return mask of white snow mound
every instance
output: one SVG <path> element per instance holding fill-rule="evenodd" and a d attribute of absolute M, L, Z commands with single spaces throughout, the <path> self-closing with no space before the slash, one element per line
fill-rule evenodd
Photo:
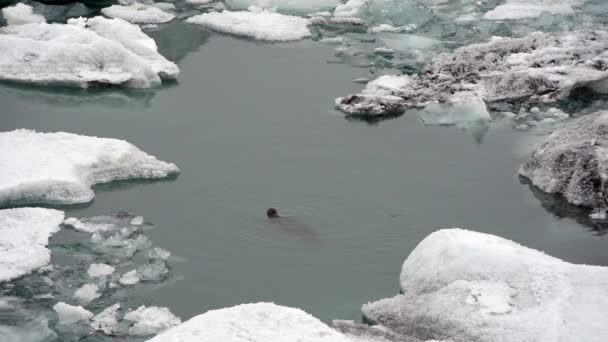
<path fill-rule="evenodd" d="M 46 248 L 50 236 L 58 231 L 64 218 L 64 212 L 56 210 L 39 208 L 0 209 L 0 282 L 9 281 L 27 274 L 50 263 L 50 251 Z"/>
<path fill-rule="evenodd" d="M 248 37 L 258 40 L 271 41 L 294 41 L 312 36 L 309 27 L 310 21 L 304 18 L 265 11 L 255 12 L 237 11 L 239 12 L 224 11 L 220 12 L 206 13 L 189 18 L 186 22 L 203 26 L 208 27 L 214 30 L 231 34 Z"/>
<path fill-rule="evenodd" d="M 85 136 L 62 132 L 52 133 L 41 133 L 30 130 L 21 129 L 13 131 L 0 133 L 0 176 L 0 203 L 41 203 L 64 204 L 84 203 L 92 200 L 94 196 L 91 186 L 99 183 L 138 178 L 162 178 L 180 172 L 176 165 L 161 161 L 123 140 L 101 138 Z"/>
<path fill-rule="evenodd" d="M 20 25 L 30 23 L 44 23 L 46 22 L 45 18 L 41 15 L 33 13 L 33 8 L 25 4 L 19 3 L 13 6 L 7 7 L 2 9 L 2 13 L 8 25 Z"/>
<path fill-rule="evenodd" d="M 113 5 L 102 9 L 101 12 L 106 16 L 112 18 L 119 18 L 135 24 L 157 24 L 169 22 L 175 18 L 175 15 L 164 11 L 154 6 L 153 6 L 137 2 L 127 6 L 119 5 Z"/>
<path fill-rule="evenodd" d="M 209 311 L 193 318 L 147 341 L 150 342 L 199 342 L 203 336 L 206 342 L 244 341 L 253 342 L 290 342 L 294 341 L 303 342 L 351 342 L 348 338 L 327 326 L 319 320 L 299 309 L 282 306 L 271 303 L 257 303 L 253 304 L 243 304 L 232 307 Z"/>

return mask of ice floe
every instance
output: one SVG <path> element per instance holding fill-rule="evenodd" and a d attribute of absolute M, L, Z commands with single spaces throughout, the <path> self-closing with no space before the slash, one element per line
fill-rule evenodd
<path fill-rule="evenodd" d="M 10 25 L 0 29 L 0 80 L 39 84 L 58 84 L 85 87 L 91 84 L 109 84 L 129 87 L 144 88 L 159 85 L 162 79 L 172 79 L 178 76 L 179 68 L 159 54 L 155 42 L 143 33 L 139 27 L 120 19 L 108 19 L 101 17 L 69 19 L 67 24 L 32 23 L 21 25 Z"/>
<path fill-rule="evenodd" d="M 64 217 L 63 212 L 57 210 L 37 208 L 0 209 L 0 283 L 20 277 L 46 265 L 50 262 L 50 252 L 47 247 L 50 236 L 59 230 Z"/>
<path fill-rule="evenodd" d="M 120 304 L 117 303 L 113 305 L 106 308 L 92 318 L 91 325 L 93 329 L 100 331 L 107 335 L 114 335 L 117 333 L 118 325 L 117 312 L 120 308 Z"/>
<path fill-rule="evenodd" d="M 490 20 L 502 20 L 532 18 L 540 17 L 543 13 L 558 14 L 566 14 L 568 15 L 576 13 L 573 7 L 580 1 L 566 0 L 507 0 L 506 2 L 497 6 L 493 9 L 485 13 L 483 17 Z"/>
<path fill-rule="evenodd" d="M 111 275 L 115 270 L 115 268 L 109 265 L 100 263 L 94 263 L 89 266 L 89 268 L 87 272 L 89 276 L 93 278 L 97 277 L 101 277 Z"/>
<path fill-rule="evenodd" d="M 239 11 L 235 12 L 227 11 L 222 12 L 206 13 L 189 18 L 186 22 L 204 26 L 218 31 L 265 41 L 291 41 L 303 39 L 312 36 L 309 28 L 310 22 L 308 19 L 266 11 L 251 12 L 247 11 Z"/>
<path fill-rule="evenodd" d="M 520 166 L 519 174 L 529 179 L 533 185 L 548 193 L 560 195 L 572 204 L 591 208 L 595 210 L 594 217 L 600 219 L 608 208 L 608 184 L 605 179 L 608 172 L 608 112 L 602 111 L 584 116 L 551 134 L 546 141 L 536 148 L 531 157 Z"/>
<path fill-rule="evenodd" d="M 69 324 L 74 323 L 80 321 L 87 321 L 93 317 L 93 313 L 87 310 L 80 306 L 75 306 L 67 304 L 62 302 L 59 302 L 53 306 L 53 309 L 58 315 L 60 323 L 65 324 Z"/>
<path fill-rule="evenodd" d="M 400 338 L 411 337 L 425 340 L 514 342 L 519 341 L 562 341 L 581 340 L 593 342 L 603 341 L 608 334 L 608 328 L 603 323 L 608 315 L 608 300 L 604 294 L 608 286 L 608 269 L 603 267 L 571 264 L 496 236 L 459 229 L 444 229 L 429 235 L 414 249 L 403 264 L 400 279 L 401 295 L 364 305 L 362 309 L 365 317 Z"/>
<path fill-rule="evenodd" d="M 180 172 L 176 165 L 161 161 L 123 140 L 92 137 L 61 132 L 55 133 L 43 133 L 22 129 L 0 133 L 0 167 L 3 171 L 0 175 L 0 203 L 55 203 L 68 204 L 89 202 L 93 197 L 92 185 L 114 181 L 138 178 L 162 178 Z"/>
<path fill-rule="evenodd" d="M 134 323 L 129 330 L 129 334 L 133 336 L 147 336 L 156 334 L 178 325 L 181 324 L 181 320 L 172 313 L 168 308 L 151 306 L 150 307 L 140 306 L 136 310 L 126 313 L 123 319 Z"/>
<path fill-rule="evenodd" d="M 32 7 L 25 4 L 19 3 L 15 5 L 10 7 L 6 7 L 2 9 L 2 13 L 8 25 L 21 25 L 31 23 L 46 23 L 45 18 L 41 15 L 34 13 Z"/>
<path fill-rule="evenodd" d="M 333 10 L 336 6 L 340 4 L 340 0 L 226 0 L 226 3 L 231 10 L 244 10 L 254 6 L 264 9 L 275 9 L 280 12 L 295 14 L 309 14 L 309 13 Z"/>
<path fill-rule="evenodd" d="M 143 3 L 136 2 L 126 6 L 120 5 L 114 5 L 101 9 L 102 14 L 111 18 L 119 18 L 131 23 L 140 24 L 157 24 L 169 22 L 175 18 L 174 14 L 166 12 L 157 7 Z"/>
<path fill-rule="evenodd" d="M 256 342 L 279 341 L 320 342 L 325 341 L 330 342 L 350 342 L 348 338 L 327 326 L 319 320 L 299 309 L 282 306 L 271 303 L 257 303 L 253 304 L 243 304 L 232 307 L 209 311 L 193 318 L 152 338 L 147 342 L 191 342 L 200 341 L 202 335 L 208 341 L 247 341 Z"/>

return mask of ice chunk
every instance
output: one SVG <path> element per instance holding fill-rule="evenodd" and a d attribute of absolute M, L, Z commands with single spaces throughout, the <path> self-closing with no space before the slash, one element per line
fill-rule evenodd
<path fill-rule="evenodd" d="M 37 208 L 0 209 L 0 283 L 20 277 L 48 264 L 50 260 L 50 251 L 46 248 L 50 236 L 58 231 L 65 214 L 57 210 Z M 14 157 L 19 158 L 19 154 Z"/>
<path fill-rule="evenodd" d="M 129 330 L 129 335 L 140 336 L 147 336 L 157 334 L 168 329 L 181 324 L 181 320 L 173 314 L 171 312 L 168 308 L 151 306 L 150 307 L 142 306 L 133 311 L 126 313 L 123 320 L 134 322 L 133 326 Z"/>
<path fill-rule="evenodd" d="M 74 293 L 74 298 L 78 299 L 80 303 L 84 305 L 88 304 L 95 299 L 101 297 L 101 294 L 97 291 L 99 291 L 99 287 L 95 284 L 90 283 L 84 285 L 77 289 Z"/>
<path fill-rule="evenodd" d="M 93 318 L 93 313 L 85 309 L 81 306 L 74 306 L 67 304 L 63 302 L 59 302 L 53 306 L 53 309 L 58 315 L 60 323 L 66 324 L 70 324 L 75 323 L 79 321 L 88 321 L 92 316 Z"/>
<path fill-rule="evenodd" d="M 88 275 L 91 277 L 102 277 L 110 275 L 115 271 L 115 268 L 111 266 L 106 264 L 95 263 L 90 265 L 88 271 Z"/>
<path fill-rule="evenodd" d="M 120 19 L 108 19 L 101 17 L 70 19 L 67 24 L 34 23 L 22 25 L 10 25 L 0 29 L 0 80 L 40 84 L 59 84 L 86 87 L 90 84 L 108 84 L 142 88 L 155 86 L 161 84 L 161 78 L 175 78 L 179 72 L 177 66 L 160 55 L 153 40 L 148 37 L 136 26 Z"/>
<path fill-rule="evenodd" d="M 490 20 L 500 20 L 532 18 L 536 18 L 545 13 L 568 15 L 576 13 L 572 6 L 576 4 L 577 1 L 569 0 L 507 0 L 505 3 L 498 6 L 492 10 L 485 13 L 483 17 Z"/>
<path fill-rule="evenodd" d="M 351 17 L 360 18 L 362 15 L 362 11 L 367 4 L 372 0 L 350 0 L 346 2 L 335 7 L 334 14 L 333 12 L 334 17 Z"/>
<path fill-rule="evenodd" d="M 117 330 L 118 323 L 117 316 L 117 311 L 120 307 L 120 303 L 117 303 L 105 309 L 101 312 L 92 318 L 91 326 L 96 330 L 100 331 L 107 335 L 113 335 Z"/>
<path fill-rule="evenodd" d="M 163 279 L 168 274 L 168 270 L 164 261 L 162 260 L 156 260 L 143 265 L 139 266 L 136 271 L 139 278 L 144 281 L 159 281 Z"/>
<path fill-rule="evenodd" d="M 124 285 L 132 285 L 136 284 L 140 282 L 140 278 L 137 276 L 137 272 L 135 269 L 124 274 L 119 280 L 120 283 Z"/>
<path fill-rule="evenodd" d="M 186 19 L 188 23 L 202 25 L 218 31 L 253 38 L 258 40 L 273 41 L 291 41 L 298 40 L 312 36 L 309 27 L 310 22 L 308 19 L 265 11 L 259 12 L 248 12 L 242 11 L 238 12 L 224 11 L 220 13 L 206 13 Z"/>
<path fill-rule="evenodd" d="M 226 3 L 231 10 L 245 10 L 252 6 L 255 6 L 264 9 L 276 9 L 280 12 L 298 14 L 305 14 L 330 10 L 333 10 L 341 2 L 338 0 L 226 0 Z"/>
<path fill-rule="evenodd" d="M 15 130 L 15 131 L 0 133 L 0 167 L 3 171 L 0 175 L 0 203 L 59 203 L 63 204 L 82 203 L 90 201 L 94 196 L 91 185 L 134 178 L 162 178 L 180 172 L 176 165 L 163 162 L 131 145 L 127 141 L 84 136 L 67 133 L 40 133 L 29 130 Z"/>
<path fill-rule="evenodd" d="M 519 174 L 529 179 L 533 185 L 548 193 L 561 195 L 569 202 L 573 204 L 592 208 L 596 210 L 603 210 L 608 207 L 606 193 L 608 186 L 606 179 L 608 174 L 608 112 L 600 111 L 580 118 L 563 128 L 552 133 L 545 142 L 536 148 L 531 157 L 520 166 Z"/>
<path fill-rule="evenodd" d="M 593 266 L 571 264 L 496 236 L 459 229 L 444 229 L 429 235 L 410 254 L 403 265 L 400 277 L 402 295 L 364 305 L 363 310 L 365 317 L 393 333 L 402 336 L 409 336 L 423 340 L 476 341 L 560 341 L 581 340 L 593 342 L 603 341 L 608 332 L 608 327 L 598 323 L 608 318 L 608 298 L 597 294 L 606 292 L 608 285 L 608 268 Z"/>
<path fill-rule="evenodd" d="M 140 225 L 144 223 L 144 219 L 143 216 L 137 216 L 132 219 L 130 223 L 132 225 Z"/>
<path fill-rule="evenodd" d="M 164 11 L 154 6 L 142 3 L 137 3 L 137 2 L 127 6 L 119 5 L 114 5 L 102 9 L 101 12 L 106 16 L 113 18 L 119 18 L 135 24 L 156 24 L 168 22 L 174 19 L 175 15 Z"/>
<path fill-rule="evenodd" d="M 425 125 L 456 125 L 465 128 L 470 124 L 482 122 L 489 122 L 491 119 L 485 104 L 481 98 L 473 94 L 461 93 L 452 95 L 447 103 L 432 103 L 428 105 L 423 109 L 416 112 Z"/>
<path fill-rule="evenodd" d="M 10 7 L 6 7 L 2 9 L 2 13 L 7 22 L 8 25 L 21 25 L 31 23 L 46 23 L 45 18 L 41 15 L 33 13 L 33 8 L 25 4 L 19 3 L 15 5 Z"/>
<path fill-rule="evenodd" d="M 319 342 L 351 342 L 348 338 L 327 326 L 319 320 L 299 309 L 276 305 L 272 303 L 256 303 L 239 305 L 232 307 L 209 311 L 193 318 L 152 338 L 147 342 L 191 342 L 200 341 L 202 335 L 209 341 L 246 341 L 257 342 L 280 341 Z"/>

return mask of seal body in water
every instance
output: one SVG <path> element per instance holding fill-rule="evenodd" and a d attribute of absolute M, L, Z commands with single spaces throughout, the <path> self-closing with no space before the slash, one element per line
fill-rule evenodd
<path fill-rule="evenodd" d="M 275 208 L 269 208 L 266 213 L 271 222 L 279 226 L 281 230 L 290 235 L 294 235 L 307 241 L 319 241 L 319 240 L 316 234 L 311 228 L 300 222 L 291 218 L 287 217 L 280 216 L 278 212 Z"/>

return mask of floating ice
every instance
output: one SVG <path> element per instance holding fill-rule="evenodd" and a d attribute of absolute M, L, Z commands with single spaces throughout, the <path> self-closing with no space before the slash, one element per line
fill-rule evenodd
<path fill-rule="evenodd" d="M 131 23 L 140 24 L 156 24 L 169 22 L 175 18 L 175 15 L 164 11 L 154 6 L 136 2 L 127 6 L 119 5 L 114 5 L 102 9 L 101 12 L 106 16 L 113 18 L 119 18 Z"/>
<path fill-rule="evenodd" d="M 338 0 L 226 0 L 226 3 L 231 10 L 243 10 L 247 9 L 251 6 L 255 6 L 264 9 L 276 9 L 280 12 L 298 14 L 306 14 L 323 11 L 332 10 L 341 2 Z"/>
<path fill-rule="evenodd" d="M 74 306 L 61 302 L 59 302 L 53 306 L 53 309 L 58 315 L 60 323 L 67 324 L 71 324 L 80 321 L 88 321 L 92 316 L 93 318 L 93 313 L 85 309 L 81 306 Z"/>
<path fill-rule="evenodd" d="M 421 110 L 416 112 L 425 125 L 456 125 L 465 128 L 469 125 L 481 122 L 489 122 L 491 119 L 485 104 L 483 100 L 475 95 L 464 93 L 455 94 L 445 103 L 431 103 Z"/>
<path fill-rule="evenodd" d="M 90 277 L 101 277 L 111 275 L 115 270 L 115 268 L 109 265 L 105 264 L 94 263 L 89 266 L 88 272 L 87 272 Z"/>
<path fill-rule="evenodd" d="M 178 67 L 160 55 L 153 40 L 146 36 L 137 26 L 120 19 L 108 19 L 101 17 L 70 19 L 67 24 L 34 23 L 22 25 L 10 25 L 0 29 L 0 80 L 39 84 L 59 84 L 86 87 L 90 84 L 108 84 L 142 88 L 155 86 L 161 84 L 161 78 L 175 78 L 179 72 Z"/>
<path fill-rule="evenodd" d="M 57 210 L 37 208 L 0 209 L 0 282 L 8 281 L 22 276 L 48 264 L 50 260 L 50 252 L 46 246 L 51 235 L 57 232 L 65 214 Z"/>
<path fill-rule="evenodd" d="M 570 15 L 576 13 L 572 6 L 576 4 L 579 1 L 567 0 L 507 0 L 505 3 L 498 6 L 492 10 L 485 13 L 483 17 L 490 20 L 500 20 L 534 18 L 541 16 L 543 13 L 560 14 Z"/>
<path fill-rule="evenodd" d="M 0 133 L 0 167 L 3 171 L 0 175 L 0 203 L 59 203 L 63 204 L 82 203 L 90 201 L 94 196 L 91 185 L 134 178 L 162 178 L 180 171 L 177 166 L 158 160 L 125 141 L 85 136 L 61 132 L 55 133 L 40 133 L 29 130 L 15 130 L 15 131 Z"/>
<path fill-rule="evenodd" d="M 135 269 L 124 274 L 119 280 L 120 283 L 124 285 L 132 285 L 136 284 L 140 282 L 140 278 L 137 276 L 137 272 Z"/>
<path fill-rule="evenodd" d="M 608 334 L 608 327 L 597 322 L 603 322 L 608 315 L 608 298 L 602 294 L 608 290 L 608 269 L 603 267 L 571 264 L 496 236 L 459 229 L 444 229 L 431 234 L 414 249 L 403 264 L 400 280 L 402 295 L 363 305 L 363 312 L 365 317 L 379 324 L 383 328 L 403 338 L 407 336 L 424 340 L 473 341 L 500 341 L 504 342 L 529 341 L 603 341 Z"/>
<path fill-rule="evenodd" d="M 135 336 L 147 336 L 159 333 L 175 326 L 181 324 L 181 320 L 173 314 L 172 314 L 168 308 L 151 306 L 151 307 L 141 306 L 133 311 L 126 313 L 123 319 L 129 321 L 134 322 L 133 326 L 129 329 L 129 334 Z"/>
<path fill-rule="evenodd" d="M 33 13 L 33 9 L 31 6 L 20 3 L 10 7 L 6 7 L 2 9 L 2 13 L 7 22 L 8 25 L 21 25 L 31 23 L 46 23 L 45 18 L 41 15 Z"/>
<path fill-rule="evenodd" d="M 597 91 L 602 91 L 602 82 L 608 78 L 608 33 L 604 31 L 574 31 L 558 33 L 534 33 L 522 38 L 496 38 L 487 43 L 475 44 L 457 49 L 454 53 L 438 55 L 423 73 L 417 76 L 404 76 L 403 86 L 397 89 L 392 89 L 388 95 L 386 92 L 378 93 L 371 85 L 359 95 L 351 95 L 336 99 L 337 107 L 346 113 L 359 115 L 400 113 L 409 108 L 423 107 L 432 102 L 446 103 L 455 94 L 466 92 L 488 103 L 508 103 L 525 101 L 550 103 L 569 96 L 573 89 L 584 87 Z"/>
<path fill-rule="evenodd" d="M 351 342 L 348 338 L 327 326 L 319 320 L 299 309 L 276 305 L 272 303 L 241 304 L 233 307 L 209 311 L 193 318 L 152 338 L 147 342 L 191 342 L 200 341 L 202 335 L 208 341 L 244 341 L 257 342 L 280 341 L 319 342 L 325 341 L 330 342 Z"/>
<path fill-rule="evenodd" d="M 74 293 L 74 297 L 82 304 L 86 306 L 88 304 L 92 301 L 100 297 L 99 288 L 96 284 L 89 283 L 84 285 L 77 289 Z"/>
<path fill-rule="evenodd" d="M 114 335 L 117 331 L 118 322 L 117 317 L 117 310 L 120 309 L 120 305 L 121 304 L 117 303 L 105 309 L 101 312 L 93 317 L 91 322 L 91 326 L 96 330 L 100 331 L 107 335 Z"/>
<path fill-rule="evenodd" d="M 238 12 L 224 11 L 220 13 L 206 13 L 189 18 L 186 22 L 205 26 L 215 30 L 232 34 L 267 41 L 291 41 L 298 40 L 312 36 L 308 27 L 310 23 L 308 19 L 265 11 L 257 12 L 248 12 L 242 11 Z"/>
<path fill-rule="evenodd" d="M 533 185 L 548 193 L 561 195 L 571 204 L 594 208 L 598 213 L 597 217 L 608 208 L 608 184 L 605 179 L 608 172 L 608 112 L 602 111 L 596 113 L 583 116 L 562 129 L 555 131 L 544 143 L 537 147 L 530 158 L 522 164 L 519 170 L 519 174 L 529 179 Z"/>

